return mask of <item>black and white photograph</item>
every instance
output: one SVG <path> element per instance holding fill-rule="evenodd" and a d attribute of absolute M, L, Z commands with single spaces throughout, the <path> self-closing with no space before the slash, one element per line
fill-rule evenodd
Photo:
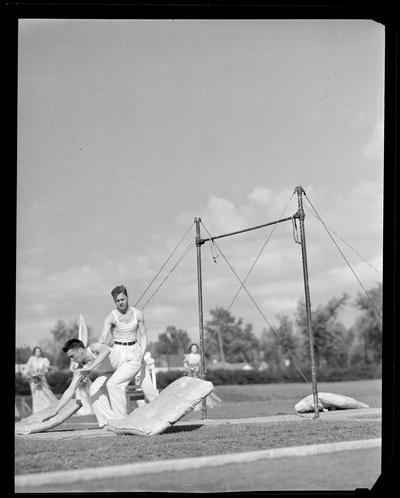
<path fill-rule="evenodd" d="M 372 490 L 382 472 L 382 365 L 385 91 L 385 25 L 371 18 L 263 18 L 163 17 L 134 18 L 22 17 L 18 19 L 15 334 L 15 493 L 180 492 L 192 493 Z"/>

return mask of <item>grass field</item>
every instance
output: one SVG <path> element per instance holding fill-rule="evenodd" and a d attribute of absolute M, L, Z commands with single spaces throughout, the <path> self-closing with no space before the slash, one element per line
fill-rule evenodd
<path fill-rule="evenodd" d="M 15 466 L 16 474 L 95 467 L 165 459 L 189 457 L 258 450 L 282 447 L 380 437 L 381 431 L 381 422 L 365 422 L 348 420 L 340 421 L 310 420 L 305 421 L 258 424 L 240 424 L 210 427 L 194 425 L 188 427 L 183 431 L 170 430 L 158 436 L 146 438 L 132 436 L 104 437 L 73 440 L 16 440 L 16 459 Z"/>
<path fill-rule="evenodd" d="M 303 383 L 285 383 L 287 384 L 237 385 L 219 386 L 215 387 L 215 392 L 224 402 L 208 411 L 208 417 L 216 419 L 225 418 L 245 418 L 265 416 L 295 414 L 294 405 L 302 398 L 312 393 L 312 389 L 310 385 Z M 327 383 L 318 383 L 318 392 L 331 392 L 349 396 L 367 404 L 371 407 L 381 407 L 381 380 L 365 380 L 363 381 L 354 381 Z M 201 412 L 193 412 L 186 416 L 184 420 L 201 419 Z"/>
<path fill-rule="evenodd" d="M 294 414 L 294 406 L 298 401 L 312 392 L 310 384 L 300 383 L 246 385 L 222 385 L 215 388 L 216 394 L 222 399 L 223 403 L 208 411 L 208 417 L 217 419 L 226 418 L 243 418 L 289 414 Z M 332 392 L 349 396 L 367 404 L 371 407 L 381 407 L 381 380 L 364 380 L 358 381 L 334 382 L 330 383 L 322 382 L 318 384 L 318 392 Z M 201 412 L 193 412 L 184 418 L 186 420 L 195 420 L 201 418 Z M 24 396 L 27 404 L 31 405 L 30 396 Z M 29 412 L 22 416 L 29 416 Z"/>
<path fill-rule="evenodd" d="M 41 440 L 17 439 L 15 447 L 15 470 L 17 474 L 121 464 L 171 458 L 177 458 L 256 450 L 289 446 L 381 437 L 381 423 L 377 420 L 316 420 L 310 419 L 291 422 L 271 422 L 264 424 L 245 424 L 206 426 L 196 423 L 201 417 L 201 412 L 192 412 L 183 419 L 194 423 L 184 428 L 172 427 L 164 433 L 157 436 L 146 438 L 133 436 L 106 437 L 66 440 Z M 208 412 L 208 418 L 245 418 L 294 413 L 293 405 L 302 397 L 310 393 L 310 387 L 303 384 L 267 384 L 269 385 L 217 386 L 216 392 L 223 402 Z M 325 391 L 348 395 L 373 407 L 381 407 L 381 380 L 369 380 L 365 381 L 319 384 L 319 392 Z M 73 417 L 63 425 L 75 424 L 77 428 L 80 421 L 93 420 L 93 417 Z"/>

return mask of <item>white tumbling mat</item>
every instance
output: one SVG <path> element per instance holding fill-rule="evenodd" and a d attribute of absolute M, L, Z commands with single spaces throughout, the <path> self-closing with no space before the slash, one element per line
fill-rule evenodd
<path fill-rule="evenodd" d="M 369 408 L 369 405 L 358 401 L 350 397 L 341 394 L 321 392 L 322 393 L 318 393 L 318 406 L 320 410 L 348 409 Z M 314 412 L 314 406 L 313 395 L 311 394 L 298 402 L 294 407 L 297 413 L 303 413 Z"/>
<path fill-rule="evenodd" d="M 149 403 L 139 407 L 126 417 L 122 419 L 108 421 L 106 428 L 111 431 L 121 434 L 131 434 L 147 436 L 159 434 L 179 420 L 196 406 L 204 398 L 213 391 L 214 387 L 211 382 L 196 378 L 185 376 L 176 380 L 163 389 L 159 395 Z"/>
<path fill-rule="evenodd" d="M 80 400 L 75 399 L 71 399 L 60 411 L 57 415 L 46 421 L 43 421 L 53 410 L 58 403 L 58 400 L 54 402 L 45 409 L 35 413 L 28 417 L 22 419 L 17 423 L 15 425 L 15 434 L 30 434 L 47 431 L 61 424 L 81 408 L 82 404 Z"/>

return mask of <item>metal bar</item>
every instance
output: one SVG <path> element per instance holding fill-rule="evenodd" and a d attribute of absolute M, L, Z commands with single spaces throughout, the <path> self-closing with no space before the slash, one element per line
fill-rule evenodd
<path fill-rule="evenodd" d="M 195 218 L 196 232 L 197 265 L 198 298 L 199 329 L 200 343 L 201 367 L 201 377 L 204 381 L 205 377 L 204 345 L 203 313 L 202 285 L 201 258 L 201 247 L 200 226 L 201 218 Z M 207 419 L 207 411 L 206 400 L 205 397 L 202 401 L 202 419 Z"/>
<path fill-rule="evenodd" d="M 307 318 L 307 326 L 309 337 L 311 364 L 311 370 L 312 384 L 314 408 L 314 418 L 319 418 L 317 383 L 316 372 L 314 346 L 314 338 L 312 330 L 311 309 L 307 260 L 305 235 L 304 220 L 305 216 L 303 207 L 302 194 L 305 192 L 301 186 L 297 186 L 295 190 L 298 196 L 298 212 L 295 217 L 299 218 L 300 224 L 301 247 L 302 251 L 303 273 L 304 280 L 305 298 Z"/>
<path fill-rule="evenodd" d="M 245 232 L 261 228 L 279 223 L 286 221 L 292 220 L 292 216 L 286 218 L 271 222 L 241 230 L 212 237 L 203 239 L 199 238 L 199 243 L 202 244 L 207 241 L 213 240 Z"/>

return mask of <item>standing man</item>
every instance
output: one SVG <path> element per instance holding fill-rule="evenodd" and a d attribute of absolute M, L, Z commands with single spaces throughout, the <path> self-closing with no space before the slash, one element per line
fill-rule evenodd
<path fill-rule="evenodd" d="M 107 382 L 107 390 L 110 400 L 111 408 L 116 416 L 113 418 L 124 418 L 127 414 L 127 409 L 126 388 L 130 382 L 140 371 L 147 345 L 147 336 L 143 313 L 139 310 L 129 305 L 127 289 L 122 285 L 117 285 L 111 292 L 116 308 L 109 313 L 105 320 L 103 330 L 99 338 L 98 343 L 106 345 L 110 334 L 113 342 L 110 354 L 110 361 L 116 371 Z"/>

